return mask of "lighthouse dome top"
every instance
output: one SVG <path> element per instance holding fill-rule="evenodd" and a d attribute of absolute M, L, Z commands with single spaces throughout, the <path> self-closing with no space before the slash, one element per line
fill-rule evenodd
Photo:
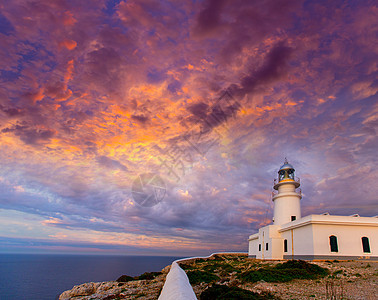
<path fill-rule="evenodd" d="M 285 157 L 285 161 L 284 164 L 280 167 L 279 171 L 283 170 L 292 169 L 294 170 L 294 167 L 290 164 L 288 162 L 286 158 Z"/>
<path fill-rule="evenodd" d="M 291 165 L 292 164 L 286 163 L 282 165 L 279 170 L 293 169 L 295 168 Z"/>

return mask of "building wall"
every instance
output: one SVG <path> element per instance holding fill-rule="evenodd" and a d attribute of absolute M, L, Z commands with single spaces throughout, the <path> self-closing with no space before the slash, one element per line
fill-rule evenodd
<path fill-rule="evenodd" d="M 258 239 L 249 239 L 249 256 L 254 257 L 255 254 L 257 259 L 282 259 L 282 239 L 280 234 L 278 231 L 280 227 L 276 225 L 271 225 L 260 228 L 258 234 Z M 261 249 L 259 252 L 259 245 L 261 245 Z M 266 248 L 268 243 L 268 251 Z M 252 236 L 255 237 L 255 235 Z"/>
<path fill-rule="evenodd" d="M 337 225 L 313 224 L 314 240 L 315 241 L 314 248 L 315 255 L 326 256 L 335 256 L 333 257 L 349 256 L 368 257 L 373 256 L 378 257 L 378 228 L 373 226 L 355 225 Z M 330 245 L 330 241 L 329 237 L 332 235 L 337 236 L 338 252 L 331 252 Z M 363 253 L 362 237 L 369 237 L 370 253 Z"/>
<path fill-rule="evenodd" d="M 248 256 L 251 257 L 256 258 L 258 251 L 258 243 L 259 245 L 258 234 L 257 237 L 258 238 L 254 238 L 256 235 L 251 235 L 249 239 L 249 245 Z M 254 239 L 250 239 L 253 237 Z"/>
<path fill-rule="evenodd" d="M 297 220 L 301 218 L 300 203 L 300 199 L 294 191 L 291 195 L 286 195 L 283 197 L 278 197 L 282 195 L 278 195 L 274 200 L 274 224 L 277 225 L 281 225 L 286 223 L 291 222 L 291 216 L 295 216 Z"/>
<path fill-rule="evenodd" d="M 278 226 L 279 225 L 271 225 L 260 228 L 258 233 L 250 237 L 249 244 L 249 256 L 261 259 L 304 259 L 308 260 L 319 259 L 378 259 L 378 218 L 325 215 L 310 215 L 301 219 Z M 338 252 L 331 252 L 330 238 L 328 238 L 333 235 L 337 237 Z M 363 253 L 362 237 L 366 237 L 369 239 L 370 253 Z M 287 252 L 284 252 L 284 240 L 287 239 Z M 257 251 L 260 243 L 262 251 Z M 265 249 L 268 242 L 268 250 Z"/>
<path fill-rule="evenodd" d="M 288 251 L 282 254 L 284 258 L 293 258 L 293 256 L 304 255 L 312 255 L 314 250 L 314 240 L 312 227 L 310 224 L 304 226 L 281 232 L 282 240 L 282 250 L 283 248 L 284 240 L 287 239 L 288 247 Z"/>

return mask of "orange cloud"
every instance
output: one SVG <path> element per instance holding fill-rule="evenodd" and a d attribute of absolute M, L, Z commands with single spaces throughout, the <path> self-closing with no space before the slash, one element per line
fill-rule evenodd
<path fill-rule="evenodd" d="M 66 26 L 70 26 L 74 25 L 77 21 L 74 17 L 72 12 L 68 11 L 63 14 L 63 24 Z"/>
<path fill-rule="evenodd" d="M 69 39 L 66 39 L 59 43 L 60 48 L 61 47 L 64 47 L 69 50 L 72 50 L 76 48 L 77 44 L 77 42 L 73 40 Z"/>
<path fill-rule="evenodd" d="M 67 82 L 72 79 L 72 76 L 74 68 L 74 61 L 73 59 L 71 60 L 67 63 L 67 71 L 64 78 L 65 80 L 65 82 Z"/>
<path fill-rule="evenodd" d="M 37 92 L 30 94 L 30 98 L 32 101 L 34 105 L 37 101 L 41 101 L 44 97 L 44 91 L 43 89 L 39 89 Z"/>

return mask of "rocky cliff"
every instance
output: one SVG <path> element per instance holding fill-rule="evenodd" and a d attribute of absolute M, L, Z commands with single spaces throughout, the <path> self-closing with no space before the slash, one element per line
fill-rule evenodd
<path fill-rule="evenodd" d="M 358 261 L 326 261 L 309 263 L 298 261 L 264 261 L 248 258 L 244 255 L 215 255 L 207 259 L 192 259 L 179 263 L 186 272 L 198 299 L 243 299 L 374 299 L 377 293 L 378 273 L 378 262 Z M 158 273 L 146 273 L 134 278 L 126 275 L 122 276 L 116 281 L 96 283 L 88 283 L 76 286 L 72 289 L 61 294 L 59 299 L 157 299 L 160 293 L 170 266 L 168 266 Z"/>

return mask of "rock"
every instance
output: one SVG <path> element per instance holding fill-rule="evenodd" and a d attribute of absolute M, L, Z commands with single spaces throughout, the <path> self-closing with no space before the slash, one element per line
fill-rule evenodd
<path fill-rule="evenodd" d="M 59 300 L 72 299 L 70 298 L 81 296 L 86 296 L 94 294 L 96 292 L 97 288 L 101 283 L 97 283 L 92 282 L 79 285 L 74 286 L 72 289 L 64 292 L 60 295 Z"/>

